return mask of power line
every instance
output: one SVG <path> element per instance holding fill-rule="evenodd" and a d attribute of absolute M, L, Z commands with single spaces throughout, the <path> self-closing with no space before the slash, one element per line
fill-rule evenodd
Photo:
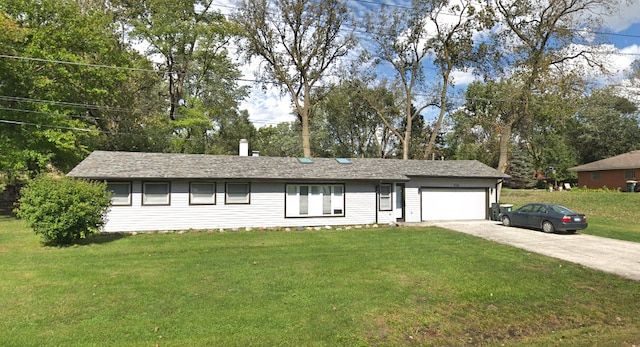
<path fill-rule="evenodd" d="M 96 64 L 87 63 L 79 62 L 75 62 L 56 60 L 39 58 L 27 57 L 14 56 L 10 55 L 0 54 L 0 58 L 14 59 L 32 61 L 44 62 L 51 63 L 55 63 L 88 67 L 103 68 L 132 71 L 145 72 L 150 72 L 157 73 L 158 70 L 145 69 L 141 68 L 136 68 L 116 66 Z"/>
<path fill-rule="evenodd" d="M 42 103 L 60 106 L 76 107 L 96 110 L 118 112 L 135 112 L 135 109 L 130 109 L 108 106 L 104 106 L 88 104 L 84 104 L 67 102 L 48 100 L 19 97 L 8 96 L 0 95 L 0 100 L 8 101 L 21 102 Z"/>
<path fill-rule="evenodd" d="M 72 127 L 58 126 L 41 124 L 37 123 L 24 122 L 20 121 L 8 120 L 4 119 L 0 119 L 0 123 L 3 123 L 19 125 L 26 125 L 40 127 L 54 128 L 58 129 L 67 130 L 79 131 L 88 132 L 105 132 L 96 129 L 92 129 Z"/>

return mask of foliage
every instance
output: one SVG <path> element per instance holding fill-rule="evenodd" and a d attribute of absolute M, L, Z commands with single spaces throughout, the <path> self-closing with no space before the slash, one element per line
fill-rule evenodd
<path fill-rule="evenodd" d="M 324 143 L 325 156 L 332 157 L 382 157 L 383 151 L 379 138 L 379 129 L 384 126 L 362 94 L 374 92 L 365 85 L 365 81 L 357 80 L 345 81 L 331 89 L 322 99 L 314 110 L 314 117 L 320 120 L 319 124 L 323 136 L 319 140 Z"/>
<path fill-rule="evenodd" d="M 237 85 L 241 73 L 229 55 L 228 48 L 231 39 L 239 33 L 239 29 L 234 23 L 227 21 L 223 15 L 213 9 L 213 2 L 200 0 L 181 0 L 177 1 L 157 0 L 133 1 L 119 0 L 114 2 L 120 13 L 120 20 L 133 29 L 128 34 L 134 39 L 148 43 L 149 47 L 145 53 L 148 58 L 160 57 L 163 74 L 163 87 L 159 94 L 163 99 L 161 103 L 162 109 L 157 111 L 158 115 L 164 114 L 170 121 L 167 128 L 169 132 L 163 150 L 194 153 L 216 152 L 211 135 L 217 131 L 216 123 L 224 123 L 228 118 L 238 117 L 238 102 L 247 96 L 247 88 Z"/>
<path fill-rule="evenodd" d="M 147 54 L 150 56 L 156 54 L 162 58 L 162 66 L 166 71 L 167 101 L 170 119 L 175 120 L 178 115 L 177 110 L 195 97 L 200 99 L 204 108 L 216 113 L 215 108 L 234 108 L 238 99 L 244 96 L 243 88 L 237 88 L 237 78 L 241 77 L 238 69 L 228 56 L 227 48 L 229 41 L 239 30 L 233 23 L 227 22 L 222 14 L 213 10 L 211 1 L 195 0 L 154 0 L 136 1 L 120 0 L 114 2 L 122 12 L 121 19 L 133 28 L 131 35 L 135 38 L 150 44 Z"/>
<path fill-rule="evenodd" d="M 247 59 L 258 57 L 264 62 L 262 74 L 266 80 L 283 86 L 291 98 L 301 125 L 302 150 L 305 157 L 311 157 L 310 122 L 313 107 L 312 88 L 318 86 L 331 68 L 354 47 L 356 41 L 352 33 L 342 33 L 349 18 L 348 7 L 340 0 L 315 1 L 303 0 L 244 0 L 239 3 L 234 19 L 244 30 L 245 38 L 243 44 Z"/>
<path fill-rule="evenodd" d="M 577 61 L 594 66 L 603 66 L 602 62 L 594 58 L 598 54 L 589 54 L 589 45 L 581 45 L 589 39 L 582 36 L 587 34 L 573 29 L 580 27 L 598 28 L 602 21 L 603 16 L 613 13 L 618 0 L 578 0 L 574 1 L 552 0 L 543 2 L 527 0 L 496 0 L 497 20 L 503 23 L 505 30 L 496 30 L 492 41 L 494 64 L 491 70 L 494 75 L 500 75 L 516 81 L 518 86 L 511 98 L 514 102 L 514 112 L 505 115 L 500 130 L 500 140 L 498 170 L 504 173 L 508 166 L 509 154 L 514 129 L 519 126 L 525 129 L 533 123 L 534 113 L 532 107 L 534 96 L 548 93 L 552 85 L 580 86 L 582 74 L 573 67 L 578 66 Z M 581 50 L 564 49 L 568 47 L 583 47 Z"/>
<path fill-rule="evenodd" d="M 503 129 L 509 126 L 509 117 L 514 113 L 517 103 L 513 102 L 512 97 L 518 88 L 516 80 L 502 80 L 500 81 L 489 81 L 484 83 L 479 81 L 471 83 L 465 91 L 465 102 L 464 106 L 452 114 L 452 131 L 449 135 L 449 145 L 453 148 L 456 159 L 476 159 L 493 167 L 498 167 L 500 148 L 504 142 L 511 143 L 511 138 L 505 139 L 502 135 Z"/>
<path fill-rule="evenodd" d="M 536 184 L 536 180 L 534 178 L 538 171 L 533 164 L 530 156 L 523 149 L 516 147 L 514 149 L 512 161 L 508 171 L 507 172 L 511 177 L 509 185 L 513 188 L 531 188 Z"/>
<path fill-rule="evenodd" d="M 42 175 L 30 181 L 21 191 L 21 196 L 19 200 L 19 206 L 15 211 L 18 217 L 25 220 L 27 225 L 37 234 L 41 236 L 45 244 L 58 245 L 66 245 L 85 237 L 90 234 L 98 231 L 104 223 L 104 217 L 110 202 L 110 193 L 106 191 L 106 183 L 91 182 L 69 178 L 60 178 L 47 175 Z"/>
<path fill-rule="evenodd" d="M 430 157 L 434 151 L 444 116 L 450 106 L 448 100 L 448 88 L 455 83 L 451 75 L 454 69 L 464 70 L 477 58 L 481 51 L 473 41 L 473 34 L 492 24 L 484 12 L 473 6 L 471 1 L 464 1 L 454 4 L 444 1 L 412 1 L 410 7 L 399 7 L 383 6 L 380 13 L 368 14 L 365 25 L 367 32 L 373 40 L 375 46 L 369 53 L 377 64 L 389 64 L 395 72 L 395 80 L 388 85 L 381 84 L 394 92 L 395 104 L 403 119 L 404 129 L 393 129 L 403 146 L 403 159 L 409 159 L 413 125 L 420 113 L 428 107 L 437 105 L 440 111 L 424 149 L 423 157 Z M 425 71 L 425 66 L 431 59 L 436 68 L 438 83 L 434 86 L 427 87 L 428 75 Z M 388 127 L 393 128 L 387 112 L 377 112 Z M 433 89 L 437 90 L 439 95 L 432 97 L 419 96 L 428 93 Z"/>
<path fill-rule="evenodd" d="M 258 132 L 249 119 L 249 114 L 245 109 L 238 114 L 233 114 L 223 118 L 218 119 L 215 124 L 216 130 L 211 136 L 211 144 L 205 153 L 225 154 L 232 155 L 237 155 L 239 143 L 241 139 L 248 139 L 250 146 L 254 143 Z M 260 147 L 254 147 L 254 149 L 260 151 Z"/>
<path fill-rule="evenodd" d="M 616 94 L 614 90 L 607 88 L 592 92 L 583 103 L 583 107 L 577 111 L 570 123 L 570 128 L 567 133 L 569 141 L 577 151 L 580 163 L 588 163 L 621 154 L 640 148 L 640 121 L 637 107 L 629 100 Z"/>
<path fill-rule="evenodd" d="M 102 143 L 101 131 L 112 134 L 126 128 L 129 133 L 139 133 L 141 125 L 136 126 L 129 114 L 135 114 L 139 120 L 141 115 L 130 109 L 132 97 L 143 91 L 138 85 L 145 85 L 139 73 L 125 68 L 146 68 L 146 60 L 131 51 L 119 41 L 111 12 L 104 6 L 95 1 L 19 0 L 0 1 L 0 22 L 4 30 L 0 30 L 0 44 L 3 53 L 17 58 L 3 58 L 0 67 L 0 116 L 4 122 L 0 123 L 0 168 L 6 181 L 11 182 L 36 175 L 50 165 L 64 171 L 70 169 L 94 148 Z M 128 145 L 146 148 L 141 142 L 122 142 Z M 103 66 L 118 66 L 122 69 L 108 69 Z M 114 143 L 124 139 L 119 136 L 114 136 Z"/>
<path fill-rule="evenodd" d="M 257 130 L 256 141 L 251 146 L 260 151 L 260 155 L 267 156 L 292 157 L 300 157 L 303 155 L 301 143 L 300 128 L 299 122 L 294 122 L 288 123 L 284 122 L 273 126 L 262 127 Z"/>

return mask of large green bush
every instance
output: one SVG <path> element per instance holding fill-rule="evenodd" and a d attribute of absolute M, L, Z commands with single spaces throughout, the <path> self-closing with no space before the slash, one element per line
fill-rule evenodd
<path fill-rule="evenodd" d="M 28 183 L 21 191 L 21 197 L 19 201 L 19 206 L 15 211 L 18 217 L 25 220 L 28 226 L 33 229 L 35 233 L 41 235 L 45 244 L 56 245 L 62 245 L 69 244 L 94 232 L 98 232 L 105 221 L 104 217 L 110 204 L 111 193 L 106 190 L 106 183 L 94 182 L 63 177 L 54 177 L 47 175 L 41 175 Z"/>

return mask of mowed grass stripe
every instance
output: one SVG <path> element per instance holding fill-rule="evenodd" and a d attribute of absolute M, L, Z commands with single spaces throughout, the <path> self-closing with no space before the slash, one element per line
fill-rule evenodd
<path fill-rule="evenodd" d="M 640 323 L 637 316 L 640 300 L 638 283 L 466 235 L 435 228 L 404 228 L 290 232 L 266 231 L 215 233 L 149 234 L 121 237 L 96 236 L 84 245 L 65 248 L 42 248 L 36 237 L 17 220 L 0 218 L 0 308 L 4 314 L 0 324 L 0 346 L 89 346 L 93 345 L 162 346 L 317 346 L 400 345 L 522 344 L 526 345 L 615 343 L 621 345 L 640 342 Z"/>

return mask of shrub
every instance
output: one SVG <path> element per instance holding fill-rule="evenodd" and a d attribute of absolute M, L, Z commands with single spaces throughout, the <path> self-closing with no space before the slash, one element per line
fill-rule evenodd
<path fill-rule="evenodd" d="M 104 217 L 110 204 L 111 193 L 106 190 L 106 183 L 94 182 L 63 177 L 54 177 L 47 175 L 41 175 L 28 183 L 21 191 L 21 197 L 18 201 L 20 206 L 15 210 L 18 217 L 26 221 L 27 225 L 37 234 L 41 235 L 45 244 L 56 245 L 64 245 L 69 244 L 92 233 L 99 231 L 104 222 Z"/>

